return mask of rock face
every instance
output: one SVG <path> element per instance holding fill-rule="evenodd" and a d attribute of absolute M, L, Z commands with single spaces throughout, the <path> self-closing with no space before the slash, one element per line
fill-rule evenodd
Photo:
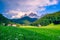
<path fill-rule="evenodd" d="M 21 18 L 27 16 L 31 18 L 39 18 L 39 17 L 36 13 L 32 13 L 32 11 L 30 14 L 26 14 L 21 17 Z"/>
<path fill-rule="evenodd" d="M 34 13 L 30 13 L 28 16 L 32 18 L 38 18 L 39 16 L 38 15 Z"/>

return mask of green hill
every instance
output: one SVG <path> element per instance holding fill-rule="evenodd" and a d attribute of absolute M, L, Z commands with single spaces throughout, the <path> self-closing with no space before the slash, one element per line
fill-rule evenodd
<path fill-rule="evenodd" d="M 60 11 L 55 13 L 49 14 L 48 14 L 42 17 L 33 23 L 32 25 L 36 25 L 40 24 L 40 25 L 44 26 L 48 25 L 52 23 L 56 24 L 60 24 Z"/>
<path fill-rule="evenodd" d="M 2 23 L 6 23 L 6 24 L 10 22 L 10 20 L 5 17 L 1 14 L 0 15 L 0 26 Z"/>

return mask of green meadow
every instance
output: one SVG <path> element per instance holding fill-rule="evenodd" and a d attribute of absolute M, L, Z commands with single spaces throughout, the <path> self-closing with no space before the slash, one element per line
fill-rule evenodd
<path fill-rule="evenodd" d="M 50 25 L 42 27 L 14 27 L 8 26 L 10 27 L 6 26 L 0 26 L 0 40 L 60 40 L 60 25 L 54 25 L 50 24 Z"/>

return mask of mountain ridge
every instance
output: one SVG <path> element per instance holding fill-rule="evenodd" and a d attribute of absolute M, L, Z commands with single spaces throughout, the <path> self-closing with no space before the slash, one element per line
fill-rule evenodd
<path fill-rule="evenodd" d="M 24 24 L 24 22 L 25 20 L 31 22 L 29 23 L 33 22 L 37 20 L 37 18 L 32 18 L 28 16 L 24 16 L 24 17 L 16 19 L 11 19 L 12 21 L 20 24 Z"/>

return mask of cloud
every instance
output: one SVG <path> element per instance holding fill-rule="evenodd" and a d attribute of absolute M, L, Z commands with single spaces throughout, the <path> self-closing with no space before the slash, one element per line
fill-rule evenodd
<path fill-rule="evenodd" d="M 12 18 L 19 18 L 20 16 L 25 14 L 25 13 L 29 14 L 30 12 L 34 12 L 39 11 L 37 10 L 44 11 L 46 8 L 44 6 L 56 5 L 58 2 L 58 0 L 2 0 L 6 5 L 6 11 L 9 15 L 10 14 L 12 13 Z M 9 9 L 9 13 L 8 11 Z M 39 7 L 40 7 L 40 8 L 39 9 Z M 12 12 L 12 10 L 13 10 L 13 11 Z M 14 15 L 13 16 L 13 14 L 14 14 Z"/>
<path fill-rule="evenodd" d="M 14 10 L 11 10 L 5 13 L 7 14 L 3 15 L 8 18 L 9 18 L 9 17 L 8 17 L 4 15 L 9 15 L 10 16 L 10 20 L 11 19 L 16 18 L 14 19 L 19 18 L 20 18 L 24 16 L 25 14 L 29 15 L 31 12 L 32 11 L 27 12 L 23 12 Z M 35 12 L 34 11 L 34 13 L 35 13 Z"/>
<path fill-rule="evenodd" d="M 25 13 L 23 12 L 12 10 L 9 11 L 5 14 L 11 16 L 11 19 L 15 18 L 19 18 L 23 16 Z"/>

